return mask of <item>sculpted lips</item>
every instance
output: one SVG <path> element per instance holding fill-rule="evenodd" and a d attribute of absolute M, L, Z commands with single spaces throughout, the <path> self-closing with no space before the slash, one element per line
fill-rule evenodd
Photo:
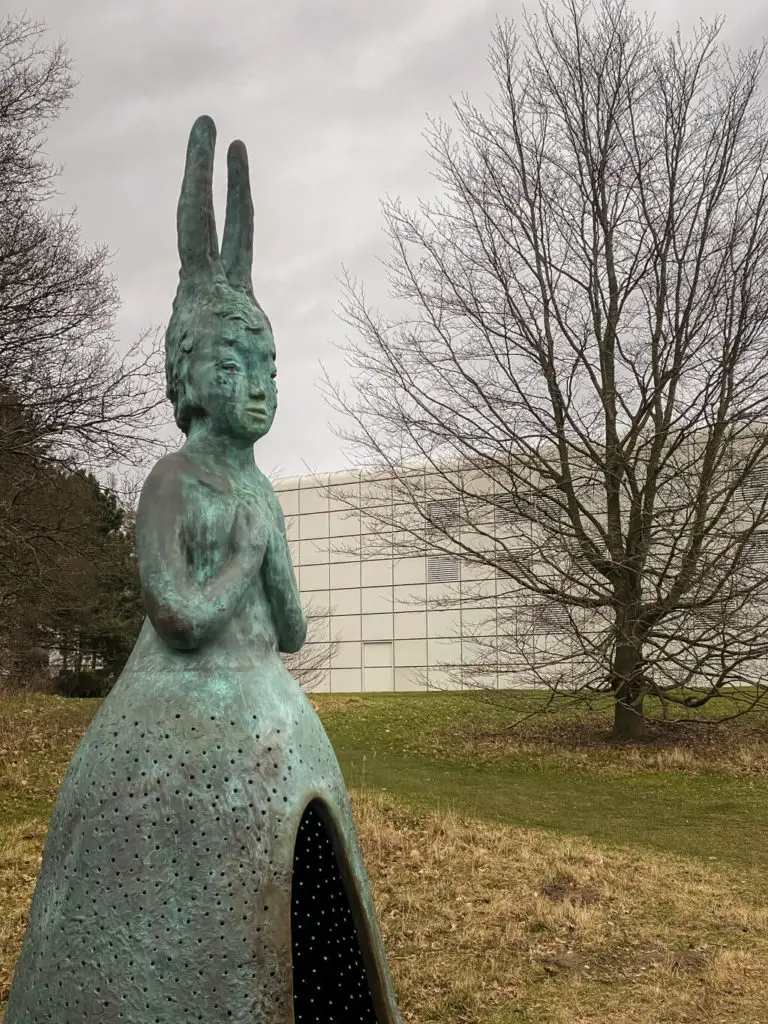
<path fill-rule="evenodd" d="M 256 419 L 266 420 L 267 416 L 267 411 L 265 406 L 249 406 L 247 411 Z"/>

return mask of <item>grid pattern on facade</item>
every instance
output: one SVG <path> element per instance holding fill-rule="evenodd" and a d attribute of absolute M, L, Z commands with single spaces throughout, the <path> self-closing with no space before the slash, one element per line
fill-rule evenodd
<path fill-rule="evenodd" d="M 440 499 L 427 502 L 427 522 L 437 528 L 443 530 L 449 530 L 458 526 L 460 521 L 460 504 L 458 499 Z"/>
<path fill-rule="evenodd" d="M 332 648 L 332 656 L 318 689 L 327 691 L 416 690 L 462 685 L 462 678 L 483 676 L 484 686 L 529 686 L 528 661 L 517 674 L 493 664 L 498 648 L 507 649 L 512 636 L 530 644 L 530 651 L 560 656 L 573 628 L 567 610 L 554 602 L 531 598 L 518 588 L 520 577 L 533 572 L 542 582 L 552 567 L 538 563 L 530 518 L 521 514 L 520 496 L 491 489 L 488 501 L 431 496 L 426 485 L 420 488 L 424 504 L 414 513 L 409 505 L 394 506 L 396 490 L 388 479 L 341 472 L 317 481 L 313 476 L 279 480 L 274 483 L 285 514 L 288 535 L 304 607 L 310 618 L 309 643 Z M 768 532 L 756 532 L 743 549 L 745 562 L 759 572 L 768 561 Z M 542 489 L 531 494 L 537 513 L 552 523 L 564 513 L 556 496 Z M 729 609 L 704 609 L 692 617 L 703 629 L 720 622 L 731 629 L 739 616 Z M 464 560 L 458 552 L 472 533 L 486 537 L 496 531 L 484 565 L 482 546 L 473 560 Z M 601 611 L 579 613 L 577 627 L 585 635 L 597 634 L 607 626 Z M 763 502 L 768 479 L 758 478 L 743 488 L 744 496 Z M 584 477 L 585 491 L 600 482 Z M 751 613 L 764 616 L 762 604 Z"/>
<path fill-rule="evenodd" d="M 497 628 L 509 628 L 496 616 L 497 587 L 509 585 L 509 579 L 498 579 L 493 568 L 464 567 L 460 556 L 439 551 L 447 536 L 458 535 L 464 520 L 460 500 L 427 497 L 420 526 L 414 522 L 414 536 L 401 548 L 387 524 L 386 501 L 392 499 L 385 480 L 370 481 L 342 472 L 320 481 L 312 477 L 276 480 L 275 487 L 286 517 L 286 525 L 304 607 L 311 615 L 308 643 L 331 645 L 333 658 L 317 690 L 340 692 L 375 690 L 421 690 L 427 685 L 441 688 L 456 685 L 456 668 L 484 674 L 486 684 L 497 685 L 496 669 L 487 665 L 487 639 L 495 636 Z M 507 495 L 500 498 L 507 536 L 519 517 Z M 528 548 L 510 551 L 510 557 L 524 562 L 531 557 Z"/>
<path fill-rule="evenodd" d="M 494 510 L 496 527 L 511 526 L 525 521 L 518 507 L 518 503 L 516 497 L 512 494 L 500 494 L 495 497 L 495 505 Z"/>

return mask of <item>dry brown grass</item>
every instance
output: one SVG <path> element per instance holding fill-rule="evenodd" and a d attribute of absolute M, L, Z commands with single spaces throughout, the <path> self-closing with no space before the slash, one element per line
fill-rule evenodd
<path fill-rule="evenodd" d="M 55 696 L 45 696 L 29 693 L 17 693 L 0 699 L 0 831 L 20 814 L 26 817 L 47 815 L 72 755 L 97 706 L 96 701 L 74 701 Z"/>
<path fill-rule="evenodd" d="M 355 812 L 404 1019 L 419 1024 L 656 1024 L 760 1024 L 768 1004 L 768 910 L 751 897 L 749 877 L 629 850 L 603 851 L 586 841 L 560 838 L 547 833 L 461 821 L 447 814 L 416 817 L 385 796 L 354 792 Z M 0 999 L 6 998 L 39 865 L 45 827 L 36 821 L 9 829 L 0 843 L 0 888 L 5 912 L 0 919 Z"/>
<path fill-rule="evenodd" d="M 69 759 L 100 702 L 95 700 L 76 700 L 25 690 L 15 690 L 11 692 L 0 692 L 0 757 L 12 752 L 26 753 L 51 753 Z"/>
<path fill-rule="evenodd" d="M 603 851 L 586 841 L 560 838 L 547 833 L 461 821 L 444 814 L 417 819 L 382 797 L 357 793 L 353 802 L 405 1020 L 416 1022 L 568 1024 L 695 1024 L 758 1024 L 765 1021 L 768 1002 L 768 910 L 751 897 L 750 879 L 687 862 L 628 850 Z"/>
<path fill-rule="evenodd" d="M 46 824 L 38 821 L 32 821 L 4 832 L 0 838 L 0 888 L 2 911 L 0 915 L 0 1007 L 7 999 L 11 976 L 21 947 L 29 905 L 39 869 L 42 850 L 46 832 Z"/>
<path fill-rule="evenodd" d="M 748 716 L 741 720 L 714 725 L 697 722 L 650 722 L 646 741 L 633 745 L 611 742 L 607 737 L 607 724 L 596 716 L 572 716 L 559 721 L 540 719 L 510 731 L 493 733 L 479 725 L 452 739 L 454 755 L 489 761 L 501 761 L 513 758 L 556 757 L 560 766 L 572 768 L 587 767 L 591 770 L 607 769 L 612 772 L 665 771 L 698 773 L 713 772 L 735 776 L 768 775 L 768 723 Z"/>
<path fill-rule="evenodd" d="M 759 903 L 757 878 L 732 864 L 726 868 L 624 847 L 614 849 L 548 832 L 482 824 L 448 815 L 416 815 L 388 796 L 354 792 L 355 811 L 404 1019 L 409 1024 L 724 1024 L 768 1023 L 768 910 Z M 5 998 L 18 954 L 45 834 L 45 822 L 62 772 L 97 703 L 22 696 L 0 703 L 0 807 L 12 808 L 0 830 L 0 1002 Z M 642 748 L 606 748 L 598 728 L 565 722 L 500 740 L 482 739 L 486 758 L 509 756 L 514 742 L 533 760 L 557 751 L 565 763 L 612 764 L 611 770 L 699 770 L 715 761 L 736 774 L 753 774 L 765 753 L 761 737 L 734 730 L 724 745 L 724 732 L 692 729 Z"/>

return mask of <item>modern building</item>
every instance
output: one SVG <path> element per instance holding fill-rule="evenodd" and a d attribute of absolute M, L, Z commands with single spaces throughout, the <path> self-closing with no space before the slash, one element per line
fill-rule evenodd
<path fill-rule="evenodd" d="M 496 634 L 498 602 L 509 581 L 431 546 L 425 530 L 421 546 L 411 538 L 407 555 L 386 523 L 391 513 L 383 505 L 396 499 L 387 478 L 364 473 L 341 472 L 329 475 L 286 478 L 273 481 L 286 518 L 286 527 L 304 607 L 309 616 L 308 651 L 331 648 L 328 667 L 323 669 L 315 689 L 321 692 L 411 691 L 434 687 L 442 689 L 465 686 L 467 674 L 481 675 L 484 686 L 499 686 L 499 673 L 489 669 L 485 645 L 476 638 Z M 450 517 L 457 502 L 443 499 L 439 513 Z M 525 685 L 519 677 L 514 685 Z"/>
<path fill-rule="evenodd" d="M 325 692 L 404 691 L 465 687 L 520 688 L 556 678 L 566 685 L 590 667 L 582 652 L 594 640 L 596 651 L 612 626 L 601 610 L 579 613 L 542 597 L 541 580 L 569 578 L 569 563 L 575 567 L 570 588 L 589 585 L 589 572 L 556 544 L 548 550 L 542 538 L 565 513 L 551 489 L 531 479 L 515 495 L 503 488 L 512 486 L 508 476 L 454 467 L 439 471 L 417 466 L 398 469 L 396 476 L 361 470 L 275 480 L 274 485 L 286 517 L 287 532 L 309 628 L 305 657 L 314 663 L 313 684 Z M 764 679 L 768 668 L 764 623 L 768 614 L 768 522 L 767 475 L 750 471 L 749 478 L 733 475 L 738 497 L 727 518 L 714 522 L 711 542 L 719 545 L 717 529 L 733 536 L 755 521 L 736 572 L 728 560 L 727 580 L 737 582 L 733 600 L 705 597 L 703 606 L 686 611 L 683 606 L 665 621 L 660 641 L 672 671 L 687 685 L 705 685 L 720 664 L 706 652 L 726 640 L 736 668 L 727 677 L 734 684 Z M 698 480 L 695 445 L 668 474 L 664 529 L 674 538 L 676 529 L 686 527 L 691 504 L 685 496 Z M 573 483 L 586 509 L 594 506 L 594 481 L 588 469 Z M 535 579 L 537 596 L 513 581 L 522 574 Z M 647 570 L 664 580 L 670 556 Z M 704 588 L 711 587 L 715 572 L 703 578 Z M 486 547 L 487 563 L 475 555 Z M 662 543 L 653 556 L 658 560 L 665 550 Z M 521 501 L 529 506 L 521 516 Z"/>

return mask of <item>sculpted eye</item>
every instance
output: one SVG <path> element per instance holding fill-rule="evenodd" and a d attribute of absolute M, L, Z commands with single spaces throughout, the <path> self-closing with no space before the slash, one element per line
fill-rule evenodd
<path fill-rule="evenodd" d="M 219 364 L 220 368 L 229 371 L 237 371 L 241 368 L 237 362 L 230 361 Z"/>

